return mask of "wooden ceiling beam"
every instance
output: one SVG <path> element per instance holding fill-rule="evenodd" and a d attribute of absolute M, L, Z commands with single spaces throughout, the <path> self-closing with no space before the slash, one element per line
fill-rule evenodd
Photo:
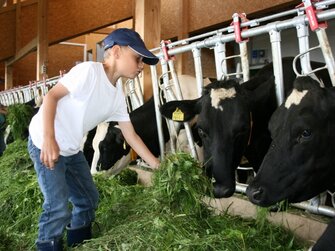
<path fill-rule="evenodd" d="M 6 60 L 6 65 L 11 65 L 25 56 L 29 53 L 36 50 L 37 46 L 37 37 L 36 37 L 33 39 L 26 45 L 17 52 L 15 56 L 7 61 Z"/>

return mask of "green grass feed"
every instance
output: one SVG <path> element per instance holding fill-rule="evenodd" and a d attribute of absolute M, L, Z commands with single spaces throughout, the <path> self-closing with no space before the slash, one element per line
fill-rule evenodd
<path fill-rule="evenodd" d="M 280 227 L 269 224 L 264 218 L 256 220 L 248 220 L 226 214 L 222 215 L 214 215 L 211 211 L 202 201 L 203 196 L 207 195 L 211 189 L 207 179 L 203 175 L 198 163 L 186 154 L 181 153 L 168 156 L 160 168 L 153 176 L 153 185 L 149 187 L 144 187 L 136 183 L 137 177 L 135 173 L 127 169 L 118 176 L 107 177 L 104 173 L 93 176 L 100 194 L 100 203 L 96 215 L 96 223 L 93 228 L 93 239 L 72 250 L 96 251 L 101 250 L 206 250 L 267 250 L 304 250 L 304 244 L 296 240 L 293 235 Z M 26 141 L 19 140 L 9 145 L 0 161 L 0 250 L 35 250 L 34 244 L 37 234 L 37 224 L 39 215 L 41 211 L 42 197 L 40 193 L 33 168 L 26 149 Z"/>
<path fill-rule="evenodd" d="M 11 131 L 13 135 L 14 140 L 20 139 L 24 138 L 24 135 L 26 132 L 33 113 L 33 108 L 30 106 L 25 104 L 17 103 L 19 104 L 14 104 L 9 106 L 8 109 L 7 122 L 11 127 Z"/>

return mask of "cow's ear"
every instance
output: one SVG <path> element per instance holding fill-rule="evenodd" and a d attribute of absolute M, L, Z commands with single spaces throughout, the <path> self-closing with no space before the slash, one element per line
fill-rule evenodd
<path fill-rule="evenodd" d="M 200 98 L 198 99 L 190 100 L 174 101 L 168 102 L 161 106 L 160 111 L 163 116 L 169 119 L 171 119 L 175 121 L 185 122 L 190 120 L 196 115 L 200 112 L 198 101 L 200 100 Z"/>

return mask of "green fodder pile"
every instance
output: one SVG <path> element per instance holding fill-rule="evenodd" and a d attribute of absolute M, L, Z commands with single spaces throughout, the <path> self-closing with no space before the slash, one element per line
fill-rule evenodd
<path fill-rule="evenodd" d="M 37 231 L 37 222 L 41 207 L 42 199 L 35 176 L 32 163 L 27 152 L 27 142 L 22 140 L 17 140 L 8 146 L 0 160 L 0 246 L 0 250 L 33 250 L 33 246 Z"/>
<path fill-rule="evenodd" d="M 7 122 L 11 127 L 11 131 L 13 135 L 14 140 L 17 140 L 22 139 L 26 137 L 26 132 L 33 114 L 33 109 L 31 106 L 24 104 L 19 103 L 17 104 L 11 105 L 8 107 Z"/>
<path fill-rule="evenodd" d="M 303 250 L 303 245 L 296 240 L 293 235 L 276 226 L 262 222 L 261 226 L 254 220 L 247 220 L 227 215 L 214 215 L 208 207 L 202 203 L 203 196 L 209 193 L 210 184 L 202 174 L 202 170 L 199 166 L 189 155 L 180 153 L 166 158 L 160 169 L 154 173 L 152 187 L 144 187 L 136 183 L 137 179 L 136 175 L 128 169 L 119 176 L 113 177 L 108 177 L 102 173 L 94 176 L 100 195 L 100 202 L 96 215 L 96 224 L 93 228 L 94 239 L 72 250 L 74 250 L 201 250 Z M 8 146 L 0 161 L 0 250 L 35 250 L 34 243 L 37 236 L 37 224 L 39 215 L 41 211 L 42 199 L 38 186 L 33 168 L 26 149 L 26 141 L 17 141 Z"/>
<path fill-rule="evenodd" d="M 102 199 L 97 214 L 97 220 L 100 224 L 100 232 L 95 238 L 76 249 L 81 250 L 179 250 L 229 250 L 233 251 L 240 250 L 303 250 L 303 244 L 297 241 L 292 234 L 280 227 L 265 223 L 265 216 L 261 216 L 256 220 L 248 220 L 228 215 L 214 215 L 208 207 L 203 202 L 203 198 L 211 189 L 208 179 L 203 176 L 203 171 L 199 166 L 188 154 L 180 153 L 166 157 L 159 170 L 153 174 L 153 184 L 150 188 L 137 185 L 125 187 L 115 183 L 115 179 L 98 176 L 98 184 Z M 104 187 L 109 187 L 107 192 Z"/>

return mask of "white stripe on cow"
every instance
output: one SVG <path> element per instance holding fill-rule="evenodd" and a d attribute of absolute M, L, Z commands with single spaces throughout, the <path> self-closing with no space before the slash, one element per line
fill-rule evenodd
<path fill-rule="evenodd" d="M 108 129 L 109 123 L 105 122 L 101 122 L 97 127 L 96 133 L 93 140 L 92 145 L 94 150 L 94 154 L 91 166 L 91 172 L 92 174 L 97 173 L 97 165 L 100 155 L 99 147 L 99 143 L 104 139 L 107 133 Z"/>
<path fill-rule="evenodd" d="M 221 100 L 234 98 L 236 94 L 236 91 L 234 87 L 228 89 L 222 88 L 216 89 L 212 89 L 210 94 L 212 107 L 216 108 L 214 109 L 219 109 L 222 111 L 223 109 L 221 105 L 219 105 L 219 104 Z"/>
<path fill-rule="evenodd" d="M 292 93 L 289 95 L 285 103 L 285 106 L 288 110 L 293 104 L 295 105 L 299 105 L 304 96 L 309 92 L 306 90 L 305 90 L 301 92 L 296 89 L 293 89 Z"/>

